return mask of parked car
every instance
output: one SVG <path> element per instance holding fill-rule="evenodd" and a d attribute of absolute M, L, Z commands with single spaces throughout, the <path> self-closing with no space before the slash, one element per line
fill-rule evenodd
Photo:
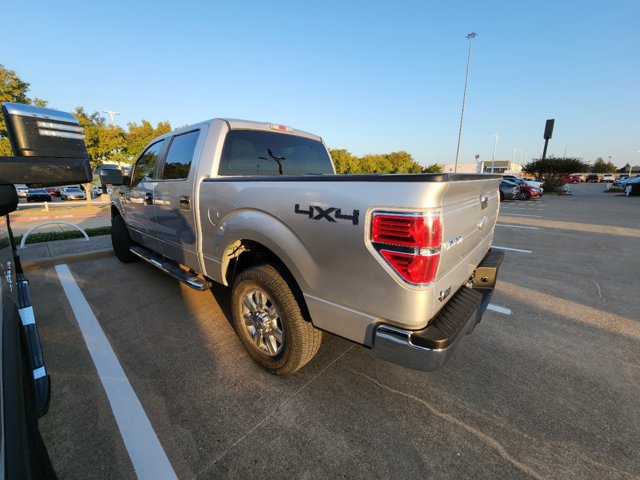
<path fill-rule="evenodd" d="M 595 183 L 599 182 L 599 178 L 597 174 L 588 174 L 586 178 L 586 182 L 591 183 Z"/>
<path fill-rule="evenodd" d="M 542 192 L 541 190 L 526 184 L 521 184 L 517 186 L 519 190 L 516 196 L 517 200 L 528 200 L 542 197 Z"/>
<path fill-rule="evenodd" d="M 93 187 L 92 185 L 91 194 L 92 198 L 100 197 L 103 193 L 103 189 L 102 188 L 95 185 Z"/>
<path fill-rule="evenodd" d="M 61 192 L 61 200 L 73 200 L 75 199 L 82 200 L 86 199 L 86 195 L 84 191 L 79 187 L 72 186 L 70 187 L 64 187 Z"/>
<path fill-rule="evenodd" d="M 578 176 L 573 175 L 571 176 L 565 177 L 564 176 L 563 181 L 566 185 L 568 183 L 572 183 L 574 184 L 580 182 L 580 177 Z"/>
<path fill-rule="evenodd" d="M 499 184 L 500 199 L 501 201 L 506 200 L 511 200 L 516 199 L 519 191 L 518 185 L 508 180 L 504 180 Z"/>
<path fill-rule="evenodd" d="M 523 200 L 527 200 L 531 198 L 537 198 L 542 196 L 543 192 L 542 187 L 536 187 L 537 184 L 542 184 L 542 182 L 528 181 L 522 179 L 518 177 L 513 176 L 502 176 L 508 181 L 509 181 L 515 184 L 519 187 L 519 194 L 516 198 Z M 505 178 L 506 177 L 511 177 L 509 178 Z"/>
<path fill-rule="evenodd" d="M 543 190 L 542 185 L 543 187 L 543 182 L 535 180 L 526 180 L 522 178 L 516 176 L 510 175 L 503 175 L 503 179 L 513 182 L 517 184 L 525 184 L 533 187 L 539 189 L 541 193 Z"/>
<path fill-rule="evenodd" d="M 44 187 L 45 190 L 53 197 L 60 197 L 60 189 L 57 187 Z"/>
<path fill-rule="evenodd" d="M 629 182 L 633 179 L 634 179 L 639 177 L 630 177 L 627 175 L 621 175 L 618 179 L 614 181 L 612 185 L 614 186 L 618 186 L 623 187 Z"/>
<path fill-rule="evenodd" d="M 601 181 L 604 182 L 613 182 L 615 179 L 614 175 L 609 173 L 603 175 Z"/>
<path fill-rule="evenodd" d="M 27 193 L 26 198 L 27 202 L 51 202 L 52 198 L 45 188 L 37 188 L 35 189 L 29 189 Z"/>
<path fill-rule="evenodd" d="M 16 184 L 15 188 L 17 192 L 19 198 L 26 198 L 29 188 L 25 185 L 17 186 Z"/>

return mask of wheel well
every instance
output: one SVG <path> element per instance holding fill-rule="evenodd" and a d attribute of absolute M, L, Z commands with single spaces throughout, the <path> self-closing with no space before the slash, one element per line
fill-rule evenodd
<path fill-rule="evenodd" d="M 294 276 L 278 256 L 265 246 L 257 242 L 249 240 L 241 240 L 235 242 L 229 246 L 225 252 L 224 257 L 228 258 L 231 257 L 227 265 L 224 275 L 227 285 L 233 286 L 234 280 L 237 275 L 243 271 L 254 266 L 269 264 L 274 267 L 287 283 L 299 304 L 304 319 L 310 322 L 311 318 L 301 290 Z"/>

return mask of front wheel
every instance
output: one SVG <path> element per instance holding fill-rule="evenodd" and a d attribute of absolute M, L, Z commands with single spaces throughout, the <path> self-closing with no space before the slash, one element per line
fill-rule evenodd
<path fill-rule="evenodd" d="M 121 216 L 118 214 L 112 218 L 112 227 L 111 231 L 112 247 L 117 258 L 124 263 L 129 263 L 135 261 L 138 257 L 130 251 L 133 242 L 130 237 L 128 230 L 124 221 Z"/>
<path fill-rule="evenodd" d="M 286 281 L 273 265 L 260 265 L 243 271 L 237 277 L 234 283 L 232 294 L 232 306 L 234 326 L 236 331 L 249 355 L 260 365 L 272 373 L 279 375 L 286 375 L 294 373 L 308 363 L 318 351 L 322 340 L 322 332 L 314 328 L 312 324 L 304 319 L 300 304 Z"/>
<path fill-rule="evenodd" d="M 532 197 L 531 196 L 530 192 L 526 191 L 522 191 L 518 193 L 518 199 L 521 200 L 528 200 Z"/>

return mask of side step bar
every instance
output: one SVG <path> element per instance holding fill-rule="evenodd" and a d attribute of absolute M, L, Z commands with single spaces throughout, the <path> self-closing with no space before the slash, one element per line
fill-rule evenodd
<path fill-rule="evenodd" d="M 142 259 L 159 269 L 170 275 L 177 280 L 193 289 L 200 291 L 208 290 L 209 286 L 208 282 L 195 274 L 184 270 L 172 261 L 168 260 L 141 246 L 136 245 L 130 248 L 130 251 Z"/>

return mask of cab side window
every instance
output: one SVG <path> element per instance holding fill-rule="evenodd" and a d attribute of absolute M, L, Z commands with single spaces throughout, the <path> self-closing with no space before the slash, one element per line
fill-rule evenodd
<path fill-rule="evenodd" d="M 199 134 L 198 130 L 175 136 L 172 140 L 165 162 L 162 173 L 160 178 L 167 180 L 183 180 L 188 177 L 194 154 Z"/>
<path fill-rule="evenodd" d="M 142 182 L 151 181 L 153 176 L 154 172 L 164 141 L 160 141 L 153 144 L 146 149 L 136 162 L 132 178 L 131 186 L 137 186 Z"/>

